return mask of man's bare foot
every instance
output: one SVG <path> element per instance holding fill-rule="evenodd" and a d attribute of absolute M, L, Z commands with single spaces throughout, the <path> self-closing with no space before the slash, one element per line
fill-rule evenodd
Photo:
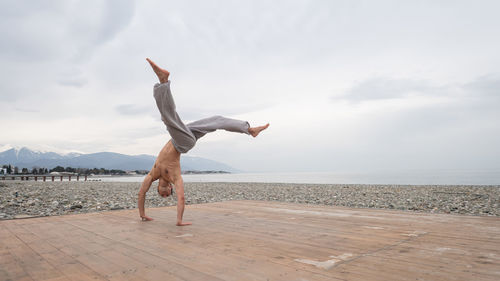
<path fill-rule="evenodd" d="M 270 124 L 269 123 L 263 126 L 256 127 L 252 127 L 248 129 L 248 132 L 254 137 L 258 136 L 260 132 L 268 128 Z"/>
<path fill-rule="evenodd" d="M 170 74 L 167 70 L 163 69 L 156 65 L 153 61 L 148 58 L 145 59 L 149 62 L 149 63 L 158 77 L 161 84 L 162 83 L 166 83 L 168 80 Z"/>

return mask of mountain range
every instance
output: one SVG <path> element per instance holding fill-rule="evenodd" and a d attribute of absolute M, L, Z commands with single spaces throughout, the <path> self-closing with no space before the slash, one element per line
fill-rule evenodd
<path fill-rule="evenodd" d="M 150 170 L 154 163 L 156 157 L 151 155 L 128 155 L 110 152 L 102 152 L 87 154 L 73 152 L 62 154 L 54 152 L 45 152 L 33 150 L 26 147 L 20 148 L 10 148 L 4 151 L 0 152 L 0 165 L 9 165 L 30 169 L 34 167 L 41 167 L 50 169 L 57 166 L 79 168 L 98 168 L 128 170 Z M 236 172 L 239 171 L 223 163 L 199 157 L 185 156 L 181 155 L 181 169 L 184 171 L 219 171 Z"/>

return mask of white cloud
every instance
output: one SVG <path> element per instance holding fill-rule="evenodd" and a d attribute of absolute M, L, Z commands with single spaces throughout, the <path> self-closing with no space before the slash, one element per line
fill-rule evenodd
<path fill-rule="evenodd" d="M 248 120 L 253 124 L 271 123 L 270 129 L 257 139 L 222 132 L 205 136 L 191 153 L 225 162 L 243 170 L 274 170 L 289 171 L 346 170 L 407 167 L 486 167 L 499 167 L 498 125 L 500 40 L 496 35 L 500 22 L 496 12 L 500 6 L 496 1 L 413 2 L 385 1 L 369 2 L 353 1 L 81 1 L 2 1 L 0 5 L 0 109 L 2 120 L 0 143 L 16 145 L 40 144 L 85 152 L 112 151 L 134 154 L 156 154 L 168 137 L 151 94 L 155 77 L 144 59 L 150 57 L 172 72 L 172 88 L 180 115 L 187 121 L 219 114 Z"/>

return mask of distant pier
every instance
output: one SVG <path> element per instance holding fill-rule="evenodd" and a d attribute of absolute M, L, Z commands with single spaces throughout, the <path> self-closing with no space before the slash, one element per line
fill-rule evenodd
<path fill-rule="evenodd" d="M 88 176 L 86 175 L 81 175 L 83 176 L 77 175 L 4 175 L 0 177 L 1 180 L 16 180 L 27 181 L 32 180 L 37 181 L 39 180 L 44 182 L 47 181 L 63 181 L 65 178 L 69 181 L 74 180 L 79 181 L 81 177 L 83 181 L 87 181 Z"/>

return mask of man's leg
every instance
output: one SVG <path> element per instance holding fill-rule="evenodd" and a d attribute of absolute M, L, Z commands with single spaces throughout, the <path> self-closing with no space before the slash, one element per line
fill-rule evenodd
<path fill-rule="evenodd" d="M 154 87 L 154 96 L 158 108 L 161 114 L 161 117 L 166 126 L 168 131 L 172 138 L 172 143 L 179 153 L 185 153 L 191 149 L 196 144 L 196 138 L 189 129 L 182 121 L 176 111 L 175 103 L 170 89 L 169 72 L 160 68 L 153 62 L 147 59 L 150 64 L 157 75 L 161 84 L 157 83 Z"/>
<path fill-rule="evenodd" d="M 220 129 L 232 132 L 242 133 L 251 135 L 255 137 L 263 130 L 267 128 L 270 125 L 268 124 L 258 127 L 251 127 L 247 121 L 244 121 L 228 118 L 221 116 L 215 116 L 203 119 L 187 124 L 187 126 L 198 140 L 206 134 Z"/>

